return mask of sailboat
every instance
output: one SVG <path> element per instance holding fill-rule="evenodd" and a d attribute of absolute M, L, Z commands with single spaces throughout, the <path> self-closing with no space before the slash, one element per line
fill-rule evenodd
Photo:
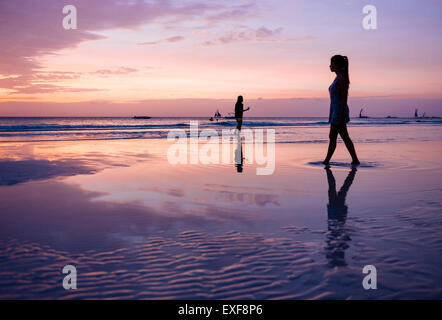
<path fill-rule="evenodd" d="M 361 108 L 359 116 L 359 118 L 370 118 L 367 116 L 362 115 L 363 111 L 363 108 Z"/>
<path fill-rule="evenodd" d="M 220 114 L 219 110 L 216 110 L 216 111 L 213 117 L 209 118 L 210 121 L 214 121 L 215 119 L 217 121 L 222 118 L 221 114 Z"/>
<path fill-rule="evenodd" d="M 417 118 L 422 119 L 441 119 L 441 117 L 435 116 L 428 116 L 427 118 L 426 113 L 425 111 L 422 115 L 423 116 L 419 116 L 417 107 L 415 110 L 414 118 L 419 119 Z M 418 119 L 417 121 L 419 121 Z"/>

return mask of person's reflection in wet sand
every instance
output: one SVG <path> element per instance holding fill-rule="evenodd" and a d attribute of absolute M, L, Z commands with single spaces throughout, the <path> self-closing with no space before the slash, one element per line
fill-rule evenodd
<path fill-rule="evenodd" d="M 326 170 L 328 185 L 329 186 L 328 193 L 329 202 L 327 206 L 328 214 L 328 227 L 326 252 L 326 256 L 329 261 L 329 267 L 342 266 L 346 266 L 345 257 L 345 250 L 349 247 L 348 243 L 352 239 L 346 234 L 345 225 L 348 208 L 345 203 L 347 193 L 354 180 L 357 169 L 353 166 L 338 193 L 336 190 L 336 182 L 330 167 L 326 166 L 325 170 Z"/>
<path fill-rule="evenodd" d="M 236 136 L 237 143 L 236 148 L 234 154 L 235 162 L 235 166 L 237 170 L 238 173 L 242 173 L 243 172 L 244 158 L 243 153 L 243 149 L 241 135 L 239 131 L 237 131 Z"/>

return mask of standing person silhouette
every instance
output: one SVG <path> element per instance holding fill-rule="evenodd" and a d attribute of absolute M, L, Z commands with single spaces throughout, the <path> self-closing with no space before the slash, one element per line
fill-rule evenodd
<path fill-rule="evenodd" d="M 349 136 L 346 123 L 350 121 L 349 114 L 349 109 L 347 104 L 348 96 L 348 91 L 350 82 L 349 77 L 349 68 L 348 57 L 340 55 L 336 55 L 331 58 L 330 71 L 336 73 L 336 77 L 335 79 L 329 88 L 330 98 L 330 110 L 329 119 L 330 127 L 328 152 L 323 164 L 328 165 L 336 148 L 337 139 L 338 133 L 341 136 L 352 158 L 352 164 L 355 165 L 360 164 L 352 141 Z"/>
<path fill-rule="evenodd" d="M 247 111 L 251 108 L 244 109 L 243 102 L 243 98 L 242 96 L 238 96 L 237 101 L 235 105 L 235 116 L 237 123 L 237 127 L 235 128 L 239 131 L 237 132 L 241 131 L 242 124 L 243 120 L 243 112 Z"/>

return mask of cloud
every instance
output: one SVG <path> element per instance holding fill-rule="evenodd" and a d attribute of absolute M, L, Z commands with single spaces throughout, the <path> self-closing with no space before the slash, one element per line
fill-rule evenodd
<path fill-rule="evenodd" d="M 165 43 L 172 43 L 182 41 L 186 39 L 182 36 L 174 36 L 172 37 L 171 37 L 161 40 L 149 42 L 146 42 L 138 43 L 138 45 L 155 45 Z"/>
<path fill-rule="evenodd" d="M 106 38 L 100 32 L 113 29 L 129 29 L 134 30 L 146 24 L 163 21 L 165 26 L 170 25 L 178 26 L 179 22 L 201 20 L 213 22 L 229 19 L 248 10 L 248 6 L 230 6 L 221 1 L 213 1 L 209 2 L 200 0 L 183 4 L 179 1 L 161 0 L 152 0 L 148 2 L 143 0 L 122 1 L 118 0 L 102 0 L 98 1 L 82 0 L 47 0 L 43 1 L 27 0 L 15 0 L 13 1 L 0 1 L 0 76 L 8 80 L 0 82 L 0 87 L 9 89 L 11 82 L 28 89 L 35 84 L 37 90 L 50 91 L 50 86 L 35 83 L 35 76 L 42 75 L 42 58 L 46 55 L 52 55 L 63 49 L 74 48 L 83 42 L 101 40 Z M 63 17 L 62 8 L 67 4 L 76 6 L 78 17 L 78 30 L 65 30 L 62 25 Z M 161 42 L 175 42 L 184 40 L 181 36 L 174 36 Z M 57 80 L 56 75 L 52 75 L 52 81 Z M 57 86 L 52 87 L 59 91 Z"/>
<path fill-rule="evenodd" d="M 257 5 L 252 2 L 250 3 L 242 4 L 238 5 L 234 5 L 228 8 L 224 7 L 219 11 L 213 14 L 209 14 L 209 15 L 203 19 L 206 23 L 205 28 L 212 26 L 220 22 L 231 20 L 238 20 L 238 19 L 242 20 L 246 17 L 257 17 L 259 11 Z"/>
<path fill-rule="evenodd" d="M 281 28 L 270 29 L 263 26 L 256 29 L 245 27 L 238 27 L 238 30 L 233 30 L 227 31 L 223 34 L 211 40 L 206 40 L 202 43 L 205 45 L 226 44 L 239 42 L 246 43 L 280 43 L 297 42 L 313 40 L 314 38 L 310 36 L 297 38 L 282 38 L 281 36 L 283 29 Z"/>
<path fill-rule="evenodd" d="M 80 72 L 60 71 L 54 71 L 42 72 L 38 71 L 31 74 L 23 74 L 25 75 L 7 77 L 0 79 L 0 88 L 9 89 L 11 94 L 32 94 L 41 93 L 64 92 L 75 92 L 98 91 L 102 91 L 101 90 L 90 88 L 78 88 L 56 85 L 52 83 L 63 80 L 71 80 L 78 79 L 85 74 Z M 120 67 L 115 69 L 100 69 L 93 72 L 85 73 L 88 74 L 98 75 L 104 77 L 112 75 L 121 75 L 135 73 L 140 70 L 128 67 Z"/>
<path fill-rule="evenodd" d="M 10 90 L 10 94 L 31 94 L 42 93 L 65 92 L 73 92 L 96 91 L 96 89 L 80 88 L 75 88 L 51 84 L 47 82 L 54 82 L 64 80 L 78 79 L 83 74 L 75 72 L 66 72 L 54 71 L 52 72 L 38 72 L 31 74 L 26 74 L 18 76 L 7 77 L 0 80 L 0 87 L 6 89 Z"/>
<path fill-rule="evenodd" d="M 261 27 L 254 32 L 256 38 L 266 38 L 281 34 L 282 28 L 279 28 L 272 30 L 265 27 Z"/>
<path fill-rule="evenodd" d="M 49 72 L 39 72 L 32 75 L 32 78 L 36 80 L 43 81 L 47 81 L 66 80 L 70 80 L 77 79 L 81 77 L 82 73 L 78 72 L 58 71 L 53 71 Z"/>
<path fill-rule="evenodd" d="M 219 37 L 216 41 L 223 43 L 242 42 L 257 41 L 267 39 L 271 39 L 272 37 L 280 35 L 282 28 L 279 28 L 272 30 L 265 27 L 260 28 L 255 30 L 249 29 L 245 31 L 229 31 L 226 35 Z"/>
<path fill-rule="evenodd" d="M 118 75 L 129 74 L 134 73 L 140 71 L 137 69 L 126 67 L 119 67 L 121 68 L 113 69 L 114 70 L 108 69 L 102 69 L 92 72 L 91 73 L 91 74 L 106 75 Z"/>
<path fill-rule="evenodd" d="M 33 84 L 31 85 L 18 87 L 14 88 L 12 94 L 40 94 L 60 92 L 88 92 L 103 91 L 103 89 L 87 88 L 83 88 L 71 87 L 49 84 Z"/>

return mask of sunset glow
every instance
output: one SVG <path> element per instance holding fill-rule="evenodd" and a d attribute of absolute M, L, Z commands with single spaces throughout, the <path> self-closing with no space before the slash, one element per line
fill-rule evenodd
<path fill-rule="evenodd" d="M 327 89 L 334 76 L 328 69 L 330 57 L 337 52 L 349 56 L 352 85 L 351 97 L 369 99 L 418 99 L 432 113 L 440 113 L 442 52 L 438 32 L 441 26 L 440 17 L 442 7 L 439 1 L 428 1 L 424 7 L 417 1 L 374 1 L 379 13 L 379 29 L 366 31 L 362 27 L 364 1 L 255 1 L 235 1 L 228 4 L 223 1 L 133 1 L 125 3 L 114 0 L 94 2 L 82 0 L 64 1 L 22 1 L 5 1 L 0 4 L 1 42 L 0 85 L 1 115 L 37 115 L 35 103 L 43 115 L 78 115 L 77 103 L 99 102 L 103 107 L 97 109 L 98 115 L 124 115 L 123 105 L 143 107 L 150 115 L 206 115 L 208 111 L 201 106 L 186 113 L 179 102 L 171 101 L 161 113 L 151 107 L 148 101 L 178 99 L 207 99 L 213 101 L 206 107 L 210 109 L 217 105 L 216 98 L 231 102 L 240 93 L 248 99 L 309 99 L 309 106 L 316 106 L 315 99 L 328 97 Z M 62 25 L 63 15 L 62 10 L 65 4 L 76 5 L 79 25 L 77 30 L 65 30 Z M 280 111 L 292 116 L 295 109 L 301 116 L 306 107 L 291 105 Z M 391 112 L 397 112 L 406 107 L 399 101 L 392 107 Z M 44 103 L 57 103 L 56 111 L 48 108 Z M 266 110 L 279 104 L 267 104 Z M 250 115 L 265 115 L 264 111 Z"/>

